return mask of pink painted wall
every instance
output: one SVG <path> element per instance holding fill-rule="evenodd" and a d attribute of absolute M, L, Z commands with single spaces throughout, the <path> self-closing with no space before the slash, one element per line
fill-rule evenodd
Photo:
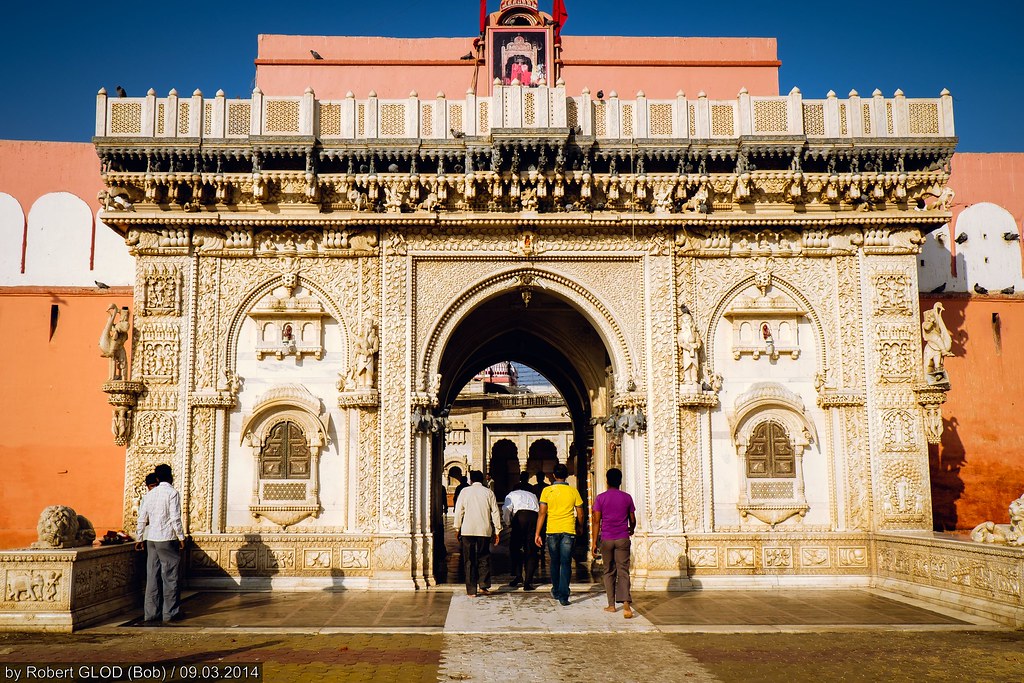
<path fill-rule="evenodd" d="M 945 309 L 943 318 L 953 337 L 953 357 L 945 359 L 952 386 L 942 410 L 944 429 L 941 445 L 931 448 L 932 495 L 937 530 L 968 530 L 985 521 L 1008 522 L 1008 503 L 1024 493 L 1024 353 L 1024 296 L 1018 293 L 1011 295 L 921 295 L 922 312 L 941 300 Z M 957 153 L 953 157 L 949 184 L 956 192 L 953 210 L 952 234 L 956 238 L 956 219 L 967 207 L 984 202 L 995 203 L 1011 213 L 1019 233 L 1024 215 L 1024 154 Z M 949 240 L 955 257 L 957 243 Z"/>
<path fill-rule="evenodd" d="M 0 326 L 7 338 L 19 340 L 17 352 L 0 355 L 0 376 L 9 390 L 0 392 L 0 425 L 4 436 L 0 443 L 0 548 L 24 547 L 36 539 L 36 524 L 43 507 L 58 504 L 70 506 L 93 522 L 100 537 L 108 529 L 121 529 L 126 449 L 114 445 L 111 430 L 111 409 L 100 386 L 107 380 L 108 362 L 99 356 L 98 341 L 110 303 L 131 307 L 132 295 L 130 288 L 105 289 L 22 287 L 0 289 Z M 59 316 L 55 332 L 50 339 L 50 318 L 52 305 L 58 306 Z"/>
<path fill-rule="evenodd" d="M 0 191 L 14 196 L 21 204 L 26 214 L 37 198 L 50 192 L 61 191 L 72 193 L 87 203 L 94 213 L 100 208 L 95 196 L 104 187 L 100 177 L 100 163 L 94 146 L 90 143 L 50 142 L 0 140 Z"/>
<path fill-rule="evenodd" d="M 256 83 L 266 95 L 280 96 L 297 95 L 310 86 L 320 99 L 341 99 L 349 90 L 358 98 L 365 98 L 372 89 L 381 98 L 405 98 L 414 90 L 423 98 L 432 98 L 440 91 L 452 99 L 459 99 L 474 85 L 475 61 L 458 59 L 473 50 L 472 38 L 400 39 L 396 38 L 259 35 Z M 742 86 L 753 95 L 778 95 L 778 65 L 775 39 L 755 38 L 659 38 L 563 36 L 563 75 L 569 94 L 578 95 L 584 87 L 609 93 L 614 90 L 624 99 L 632 99 L 640 89 L 650 98 L 671 99 L 681 89 L 692 99 L 702 90 L 712 99 L 734 99 Z M 479 67 L 476 92 L 482 95 L 489 93 L 488 67 Z M 310 50 L 320 53 L 322 60 L 313 59 Z"/>
<path fill-rule="evenodd" d="M 921 295 L 922 312 L 941 300 L 945 308 L 943 318 L 953 338 L 953 354 L 945 362 L 952 386 L 942 410 L 944 428 L 941 444 L 931 447 L 930 460 L 933 511 L 937 530 L 968 530 L 985 521 L 1008 523 L 1008 504 L 1024 493 L 1024 356 L 1024 296 L 949 296 Z"/>

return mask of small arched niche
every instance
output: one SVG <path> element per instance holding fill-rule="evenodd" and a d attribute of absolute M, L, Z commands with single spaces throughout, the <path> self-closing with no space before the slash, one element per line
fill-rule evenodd
<path fill-rule="evenodd" d="M 736 450 L 740 486 L 737 506 L 743 520 L 752 517 L 772 527 L 795 516 L 803 517 L 809 509 L 805 494 L 803 463 L 804 450 L 815 440 L 814 426 L 806 416 L 801 398 L 780 384 L 771 382 L 756 383 L 747 391 L 737 397 L 734 411 L 730 416 L 731 434 Z"/>
<path fill-rule="evenodd" d="M 319 464 L 320 454 L 329 443 L 330 414 L 322 408 L 320 401 L 301 385 L 287 384 L 272 388 L 258 400 L 251 413 L 242 420 L 242 443 L 251 449 L 254 460 L 253 488 L 249 510 L 255 519 L 264 518 L 284 529 L 310 517 L 317 517 L 321 510 Z"/>

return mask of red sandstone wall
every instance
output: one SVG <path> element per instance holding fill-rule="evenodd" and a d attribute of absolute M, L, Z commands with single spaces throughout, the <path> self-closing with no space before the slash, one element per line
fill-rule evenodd
<path fill-rule="evenodd" d="M 22 547 L 36 539 L 35 527 L 42 508 L 52 504 L 66 504 L 91 520 L 100 536 L 108 529 L 121 529 L 125 450 L 114 446 L 110 429 L 111 410 L 100 388 L 107 377 L 107 360 L 99 357 L 98 342 L 109 304 L 132 305 L 131 289 L 121 288 L 104 291 L 48 288 L 0 288 L 0 329 L 11 348 L 0 356 L 0 372 L 6 390 L 0 393 L 0 412 L 3 436 L 0 446 L 0 548 Z M 60 313 L 54 336 L 49 338 L 51 307 L 55 303 Z"/>

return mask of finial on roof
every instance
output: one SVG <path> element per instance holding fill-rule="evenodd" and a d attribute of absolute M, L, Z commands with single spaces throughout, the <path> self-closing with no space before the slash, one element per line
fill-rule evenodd
<path fill-rule="evenodd" d="M 147 96 L 155 96 L 156 94 L 156 92 L 154 88 L 149 88 L 147 92 Z"/>
<path fill-rule="evenodd" d="M 610 98 L 617 98 L 618 96 L 617 92 L 618 91 L 612 90 L 609 95 Z"/>
<path fill-rule="evenodd" d="M 836 95 L 835 91 L 830 89 L 827 93 L 827 97 L 830 98 L 837 98 L 837 93 Z"/>
<path fill-rule="evenodd" d="M 191 95 L 201 97 L 202 93 L 200 89 L 196 88 Z"/>
<path fill-rule="evenodd" d="M 556 81 L 556 87 L 564 87 L 565 85 L 564 79 L 560 76 Z"/>
<path fill-rule="evenodd" d="M 747 88 L 745 87 L 741 87 L 739 94 L 742 95 L 749 94 L 749 92 Z"/>
<path fill-rule="evenodd" d="M 368 97 L 372 98 L 376 98 L 377 96 L 377 94 L 375 90 L 370 90 L 368 94 Z"/>
<path fill-rule="evenodd" d="M 789 94 L 794 95 L 801 94 L 801 92 L 798 87 L 794 86 L 791 90 Z"/>
<path fill-rule="evenodd" d="M 900 97 L 904 96 L 904 92 L 900 89 L 899 88 L 895 91 L 894 96 L 896 97 Z"/>
<path fill-rule="evenodd" d="M 698 94 L 698 98 L 703 99 L 705 99 L 707 96 L 705 92 L 704 91 L 700 91 Z"/>
<path fill-rule="evenodd" d="M 581 93 L 583 95 L 589 95 L 591 92 L 589 88 L 585 86 L 582 90 Z"/>
<path fill-rule="evenodd" d="M 946 88 L 943 88 L 941 92 L 940 91 L 940 96 L 949 96 L 951 95 L 950 91 Z"/>
<path fill-rule="evenodd" d="M 858 92 L 855 89 L 851 89 L 848 95 L 850 97 L 855 97 L 859 96 Z"/>
<path fill-rule="evenodd" d="M 352 99 L 354 98 L 354 94 L 350 89 L 348 92 L 347 90 L 345 97 L 348 99 Z"/>
<path fill-rule="evenodd" d="M 877 88 L 872 92 L 872 96 L 877 97 L 879 97 L 883 95 L 882 91 Z"/>
<path fill-rule="evenodd" d="M 169 91 L 169 96 L 174 97 L 178 95 L 177 89 L 173 88 Z"/>
<path fill-rule="evenodd" d="M 307 86 L 304 92 L 305 94 L 310 95 L 314 94 L 314 90 L 311 86 Z"/>
<path fill-rule="evenodd" d="M 411 98 L 417 98 L 418 96 L 418 92 L 414 89 L 410 91 L 409 96 Z"/>
<path fill-rule="evenodd" d="M 258 87 L 260 86 L 256 86 L 255 88 L 254 86 L 253 93 L 254 95 L 261 94 L 262 94 L 262 90 Z"/>
<path fill-rule="evenodd" d="M 645 97 L 645 94 L 643 90 L 639 90 L 638 89 L 636 97 L 641 98 Z"/>
<path fill-rule="evenodd" d="M 677 91 L 676 96 L 678 98 L 684 98 L 685 94 L 684 90 L 681 89 Z"/>
<path fill-rule="evenodd" d="M 494 80 L 493 85 L 502 85 L 501 79 L 496 77 Z"/>
<path fill-rule="evenodd" d="M 101 87 L 98 92 L 97 94 L 100 95 L 106 95 L 107 93 L 107 89 L 106 91 L 105 87 Z"/>
<path fill-rule="evenodd" d="M 225 93 L 222 89 L 218 89 L 216 93 L 215 94 L 216 97 L 225 97 Z"/>

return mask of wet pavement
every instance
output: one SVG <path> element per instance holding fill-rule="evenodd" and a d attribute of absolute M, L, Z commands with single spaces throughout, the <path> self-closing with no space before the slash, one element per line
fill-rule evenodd
<path fill-rule="evenodd" d="M 292 593 L 197 593 L 182 602 L 187 618 L 170 626 L 139 626 L 138 613 L 72 634 L 0 634 L 0 681 L 14 680 L 15 663 L 52 666 L 56 675 L 66 663 L 120 666 L 127 681 L 129 668 L 163 672 L 166 680 L 172 680 L 299 681 L 579 681 L 800 681 L 816 679 L 844 681 L 1024 681 L 1024 632 L 1007 629 L 965 615 L 865 590 L 715 591 L 635 594 L 636 618 L 604 612 L 604 594 L 583 584 L 576 586 L 569 607 L 558 605 L 543 586 L 531 594 L 503 587 L 493 596 L 469 599 L 460 588 L 403 593 L 351 591 Z M 90 681 L 118 680 L 93 669 Z"/>

